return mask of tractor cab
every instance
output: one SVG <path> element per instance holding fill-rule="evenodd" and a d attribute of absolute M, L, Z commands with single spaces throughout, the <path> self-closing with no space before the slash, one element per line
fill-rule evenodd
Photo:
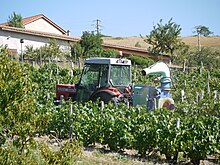
<path fill-rule="evenodd" d="M 83 71 L 78 86 L 77 84 L 76 101 L 83 102 L 90 100 L 94 101 L 95 100 L 99 98 L 105 102 L 108 102 L 114 99 L 118 98 L 125 93 L 125 90 L 131 82 L 131 61 L 126 59 L 108 58 L 90 58 L 85 60 Z"/>

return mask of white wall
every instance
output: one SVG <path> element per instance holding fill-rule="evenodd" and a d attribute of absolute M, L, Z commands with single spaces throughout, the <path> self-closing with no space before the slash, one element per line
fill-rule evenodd
<path fill-rule="evenodd" d="M 37 31 L 52 33 L 62 35 L 62 32 L 60 31 L 49 23 L 42 18 L 40 19 L 39 19 L 26 25 L 25 24 L 25 29 Z"/>
<path fill-rule="evenodd" d="M 45 37 L 29 35 L 27 34 L 23 34 L 14 32 L 2 31 L 0 28 L 0 45 L 8 45 L 8 48 L 11 49 L 17 49 L 18 54 L 22 53 L 21 52 L 21 46 L 20 39 L 23 39 L 24 41 L 23 45 L 22 43 L 22 48 L 23 52 L 25 50 L 25 46 L 27 45 L 31 46 L 32 44 L 34 48 L 38 48 L 45 45 L 45 44 L 49 42 L 49 38 Z M 60 45 L 61 49 L 65 50 L 69 50 L 69 45 L 67 41 L 63 40 L 57 40 L 59 45 Z"/>

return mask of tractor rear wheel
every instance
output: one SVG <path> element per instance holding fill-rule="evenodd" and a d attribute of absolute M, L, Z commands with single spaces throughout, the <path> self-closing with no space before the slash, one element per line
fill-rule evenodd
<path fill-rule="evenodd" d="M 106 93 L 102 92 L 104 93 L 99 93 L 95 96 L 93 96 L 95 97 L 90 100 L 95 101 L 97 100 L 102 101 L 106 104 L 111 103 L 116 106 L 117 106 L 118 102 L 118 101 L 117 97 L 114 96 L 108 93 Z"/>

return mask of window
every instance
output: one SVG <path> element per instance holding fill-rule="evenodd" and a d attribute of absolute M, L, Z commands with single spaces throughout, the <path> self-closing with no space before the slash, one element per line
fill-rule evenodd
<path fill-rule="evenodd" d="M 99 73 L 100 69 L 100 65 L 86 65 L 84 68 L 83 73 L 81 79 L 81 83 L 79 83 L 83 86 L 94 85 L 94 87 L 98 85 Z"/>
<path fill-rule="evenodd" d="M 101 65 L 100 81 L 100 87 L 106 87 L 108 80 L 108 65 Z"/>
<path fill-rule="evenodd" d="M 130 66 L 116 65 L 112 65 L 111 67 L 110 76 L 110 80 L 113 86 L 127 86 L 130 82 Z"/>

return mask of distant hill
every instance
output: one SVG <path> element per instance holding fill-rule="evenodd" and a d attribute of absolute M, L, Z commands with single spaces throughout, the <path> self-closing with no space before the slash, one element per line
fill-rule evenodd
<path fill-rule="evenodd" d="M 139 47 L 144 48 L 148 48 L 149 46 L 148 44 L 144 42 L 143 38 L 135 36 L 131 36 L 133 37 L 103 37 L 104 42 L 114 44 L 116 44 L 124 46 Z M 220 36 L 212 36 L 210 37 L 201 37 L 201 45 L 203 46 L 207 46 L 215 48 L 219 50 L 220 50 Z M 191 36 L 187 37 L 181 37 L 182 41 L 186 43 L 188 45 L 192 47 L 198 46 L 197 45 L 197 37 L 195 36 Z"/>

